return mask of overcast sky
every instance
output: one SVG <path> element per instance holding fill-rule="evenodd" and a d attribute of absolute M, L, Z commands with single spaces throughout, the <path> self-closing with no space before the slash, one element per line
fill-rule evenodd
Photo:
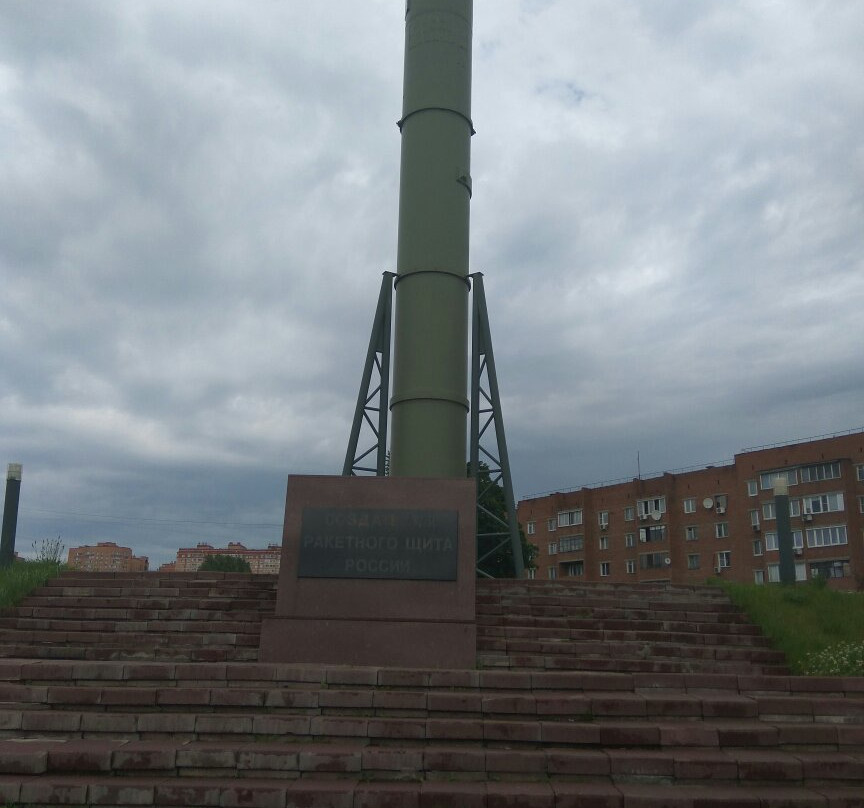
<path fill-rule="evenodd" d="M 24 464 L 17 549 L 59 534 L 66 546 L 116 539 L 157 564 L 174 558 L 176 547 L 238 540 L 254 547 L 280 540 L 286 475 L 340 473 L 382 271 L 395 269 L 404 24 L 404 0 L 201 0 L 128 2 L 3 0 L 0 4 L 0 463 Z M 472 271 L 483 271 L 517 497 L 635 475 L 638 451 L 643 473 L 723 461 L 745 447 L 864 427 L 864 2 L 850 0 L 476 0 L 474 14 Z"/>

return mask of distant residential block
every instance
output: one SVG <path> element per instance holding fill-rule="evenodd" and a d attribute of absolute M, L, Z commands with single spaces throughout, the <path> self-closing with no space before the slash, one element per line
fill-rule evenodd
<path fill-rule="evenodd" d="M 70 567 L 83 571 L 98 572 L 134 572 L 147 571 L 149 567 L 149 560 L 147 556 L 136 557 L 131 549 L 127 547 L 122 547 L 113 542 L 100 542 L 94 545 L 75 547 L 69 549 L 67 562 Z"/>
<path fill-rule="evenodd" d="M 208 556 L 215 555 L 224 555 L 241 557 L 249 563 L 252 574 L 279 573 L 281 554 L 281 544 L 269 544 L 266 549 L 254 549 L 246 548 L 241 542 L 229 542 L 227 547 L 218 548 L 206 543 L 199 543 L 193 548 L 182 548 L 177 551 L 177 558 L 170 570 L 165 570 L 166 564 L 159 570 L 181 572 L 196 571 Z"/>
<path fill-rule="evenodd" d="M 864 432 L 859 432 L 741 451 L 727 464 L 645 477 L 523 499 L 518 505 L 518 517 L 529 541 L 538 547 L 535 577 L 615 583 L 638 582 L 701 583 L 713 575 L 740 582 L 770 583 L 779 580 L 779 556 L 773 490 L 774 481 L 779 474 L 787 479 L 797 580 L 825 577 L 833 587 L 850 590 L 864 580 Z"/>

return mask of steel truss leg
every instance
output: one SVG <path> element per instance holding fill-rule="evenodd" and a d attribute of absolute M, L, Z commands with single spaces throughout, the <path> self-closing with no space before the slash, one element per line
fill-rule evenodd
<path fill-rule="evenodd" d="M 482 274 L 474 272 L 471 277 L 473 291 L 470 437 L 469 475 L 478 480 L 477 510 L 479 520 L 481 516 L 493 525 L 493 530 L 477 534 L 478 544 L 477 573 L 484 577 L 494 577 L 488 570 L 491 560 L 511 548 L 514 577 L 524 578 L 524 565 L 500 402 Z M 385 271 L 383 278 L 343 469 L 343 475 L 374 474 L 382 477 L 387 474 L 387 451 L 392 303 L 394 274 Z M 375 440 L 370 447 L 358 454 L 358 444 L 365 424 Z M 502 487 L 506 512 L 504 519 L 490 509 L 493 497 L 501 495 Z M 375 468 L 361 464 L 374 452 L 376 459 Z M 488 433 L 491 426 L 494 433 L 495 446 L 488 449 Z"/>
<path fill-rule="evenodd" d="M 478 480 L 478 521 L 482 514 L 497 528 L 485 533 L 478 532 L 478 550 L 477 573 L 485 577 L 494 577 L 482 566 L 496 555 L 506 551 L 508 543 L 512 552 L 513 572 L 516 578 L 524 578 L 524 565 L 501 408 L 482 274 L 474 272 L 471 276 L 473 286 L 472 346 L 470 420 L 470 456 L 469 475 Z M 504 519 L 489 510 L 492 495 L 499 495 L 499 482 L 503 488 L 506 512 Z M 484 447 L 483 440 L 490 425 L 494 428 L 495 445 L 492 449 Z M 488 475 L 482 474 L 488 468 Z"/>
<path fill-rule="evenodd" d="M 346 476 L 357 476 L 361 474 L 385 476 L 387 472 L 387 446 L 389 405 L 391 333 L 393 285 L 395 273 L 384 272 L 360 388 L 342 474 Z M 371 446 L 358 454 L 358 445 L 364 424 L 370 428 L 374 442 Z M 361 464 L 375 452 L 375 467 Z M 377 379 L 377 385 L 372 389 L 374 375 Z"/>

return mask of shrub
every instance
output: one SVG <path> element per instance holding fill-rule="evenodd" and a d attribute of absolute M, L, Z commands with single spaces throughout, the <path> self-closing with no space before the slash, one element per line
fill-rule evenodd
<path fill-rule="evenodd" d="M 36 554 L 36 561 L 58 564 L 61 564 L 65 547 L 59 535 L 56 539 L 43 539 L 37 546 L 37 542 L 33 542 L 32 546 Z"/>
<path fill-rule="evenodd" d="M 215 554 L 207 557 L 199 568 L 199 571 L 240 572 L 247 573 L 251 572 L 251 568 L 248 562 L 241 557 L 223 554 Z"/>

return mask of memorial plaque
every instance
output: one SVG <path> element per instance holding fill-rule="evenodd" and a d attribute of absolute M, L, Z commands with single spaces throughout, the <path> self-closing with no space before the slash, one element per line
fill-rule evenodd
<path fill-rule="evenodd" d="M 381 508 L 326 508 L 304 507 L 302 516 L 297 572 L 298 578 L 334 578 L 456 581 L 458 567 L 458 512 L 454 510 L 424 510 Z"/>

